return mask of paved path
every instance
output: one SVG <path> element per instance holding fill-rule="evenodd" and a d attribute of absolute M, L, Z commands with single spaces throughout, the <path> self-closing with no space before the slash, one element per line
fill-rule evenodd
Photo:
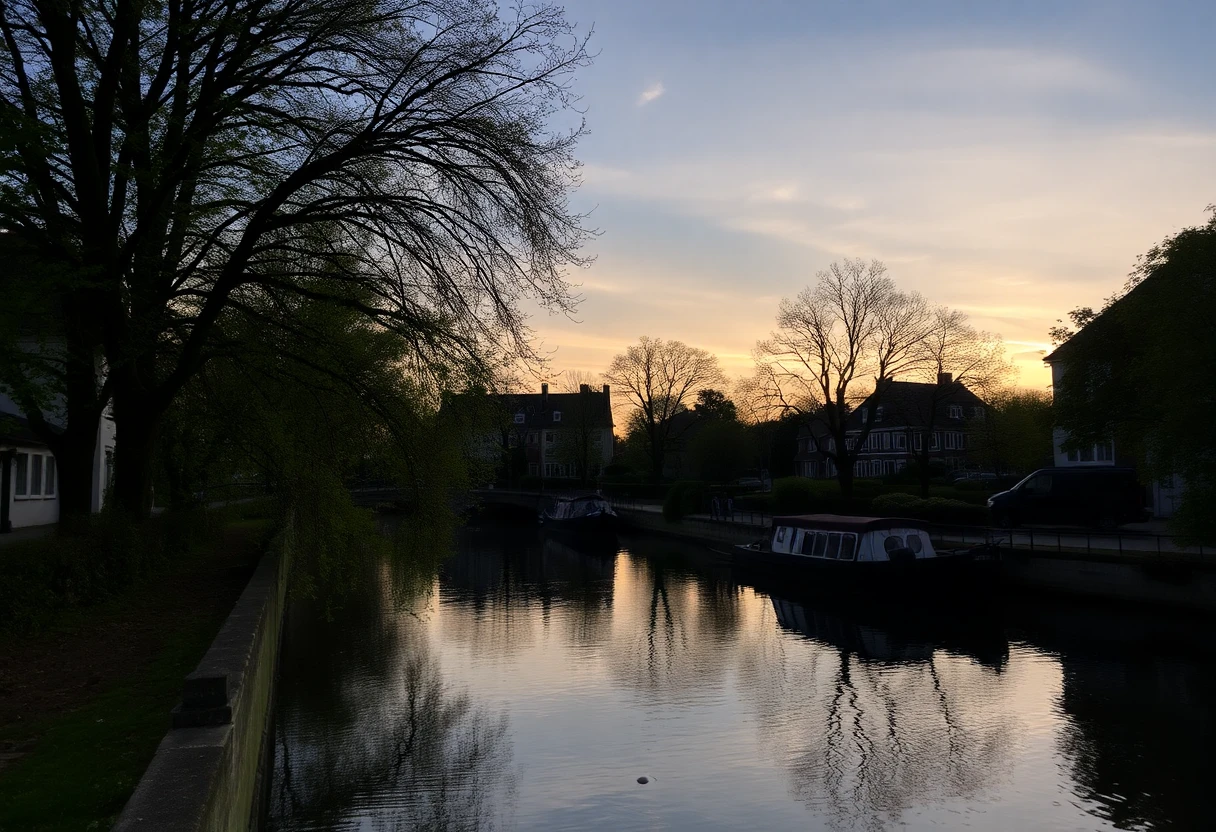
<path fill-rule="evenodd" d="M 15 528 L 12 532 L 0 534 L 0 547 L 17 543 L 28 540 L 43 538 L 52 535 L 56 528 L 56 524 L 48 524 L 44 525 Z"/>

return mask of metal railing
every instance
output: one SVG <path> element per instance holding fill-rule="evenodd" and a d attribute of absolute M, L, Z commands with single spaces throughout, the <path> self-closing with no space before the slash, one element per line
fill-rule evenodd
<path fill-rule="evenodd" d="M 1201 544 L 1186 545 L 1167 534 L 1121 530 L 1106 531 L 1075 528 L 1024 528 L 1008 529 L 992 527 L 926 523 L 932 539 L 940 543 L 960 545 L 993 545 L 1035 552 L 1066 554 L 1117 555 L 1154 558 L 1212 558 L 1216 553 L 1214 546 Z M 683 516 L 681 523 L 717 524 L 726 529 L 736 529 L 741 532 L 765 530 L 770 527 L 773 515 L 749 510 L 737 510 L 725 516 L 714 516 L 711 511 Z M 609 502 L 616 508 L 662 515 L 662 507 L 659 503 L 627 497 L 608 497 Z"/>

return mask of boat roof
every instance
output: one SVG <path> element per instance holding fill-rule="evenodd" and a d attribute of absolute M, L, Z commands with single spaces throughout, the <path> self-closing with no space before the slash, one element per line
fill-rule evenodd
<path fill-rule="evenodd" d="M 603 501 L 607 499 L 600 495 L 590 494 L 578 496 L 557 498 L 557 502 L 565 502 L 594 501 Z"/>
<path fill-rule="evenodd" d="M 906 518 L 850 516 L 826 514 L 810 514 L 773 517 L 773 526 L 782 526 L 830 531 L 843 531 L 859 533 L 897 528 L 908 528 L 923 529 L 927 527 L 922 521 Z"/>

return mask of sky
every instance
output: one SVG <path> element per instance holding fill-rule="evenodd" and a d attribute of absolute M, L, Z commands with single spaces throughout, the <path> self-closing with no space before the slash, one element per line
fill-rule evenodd
<path fill-rule="evenodd" d="M 1205 220 L 1205 208 L 1216 201 L 1215 3 L 958 3 L 666 0 L 574 0 L 565 4 L 568 19 L 593 33 L 594 64 L 576 78 L 591 133 L 578 146 L 584 182 L 571 201 L 601 234 L 586 248 L 595 264 L 570 274 L 583 301 L 573 318 L 538 311 L 531 321 L 555 368 L 602 372 L 613 356 L 642 335 L 678 339 L 716 353 L 729 376 L 745 375 L 752 368 L 751 348 L 772 329 L 779 300 L 815 282 L 815 273 L 843 256 L 882 260 L 899 287 L 966 312 L 977 327 L 1003 336 L 1022 386 L 1046 390 L 1051 377 L 1040 361 L 1052 323 L 1077 305 L 1096 305 L 1121 287 L 1139 255 L 1167 235 Z"/>

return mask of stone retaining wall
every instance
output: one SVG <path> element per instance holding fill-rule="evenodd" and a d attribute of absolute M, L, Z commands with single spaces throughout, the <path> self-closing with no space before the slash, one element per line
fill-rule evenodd
<path fill-rule="evenodd" d="M 292 547 L 288 523 L 283 533 L 276 538 L 198 667 L 186 678 L 181 703 L 173 710 L 173 728 L 168 732 L 114 828 L 119 832 L 224 832 L 256 828 L 259 815 L 273 720 L 273 698 L 285 608 Z"/>

